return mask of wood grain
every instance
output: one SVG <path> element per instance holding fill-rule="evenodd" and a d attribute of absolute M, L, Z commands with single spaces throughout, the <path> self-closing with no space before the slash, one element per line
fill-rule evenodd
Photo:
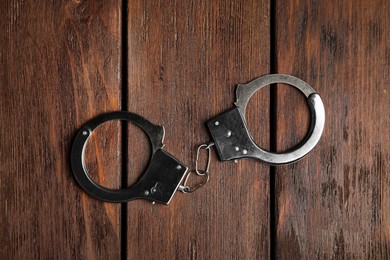
<path fill-rule="evenodd" d="M 283 1 L 276 1 L 276 36 L 277 72 L 295 75 L 305 80 L 315 88 L 323 99 L 326 110 L 326 122 L 324 134 L 319 144 L 310 155 L 298 163 L 276 169 L 276 256 L 281 259 L 301 258 L 306 259 L 390 259 L 390 179 L 389 175 L 390 147 L 389 87 L 390 35 L 390 1 L 319 1 L 295 0 L 287 4 Z M 303 136 L 308 120 L 304 99 L 293 90 L 279 87 L 277 91 L 277 144 L 279 151 L 295 145 Z"/>
<path fill-rule="evenodd" d="M 141 114 L 153 122 L 164 125 L 166 130 L 165 149 L 193 168 L 196 148 L 200 144 L 210 140 L 204 124 L 207 120 L 233 106 L 236 83 L 244 83 L 269 72 L 269 1 L 161 1 L 157 2 L 129 0 L 128 5 L 128 74 L 129 110 Z M 176 194 L 169 206 L 156 205 L 143 201 L 136 201 L 128 203 L 128 230 L 127 253 L 128 259 L 219 259 L 223 258 L 262 259 L 269 258 L 269 168 L 254 161 L 241 161 L 237 164 L 219 162 L 213 152 L 210 182 L 203 188 L 192 194 Z M 269 144 L 269 93 L 265 91 L 251 99 L 248 118 L 256 139 L 267 149 Z M 132 165 L 137 164 L 146 148 L 143 142 L 130 142 L 128 146 L 136 152 L 130 154 L 128 168 L 133 177 L 140 174 L 132 172 Z M 128 133 L 132 136 L 140 133 Z M 136 169 L 143 169 L 139 164 Z"/>
<path fill-rule="evenodd" d="M 178 259 L 315 259 L 390 259 L 390 178 L 388 174 L 390 155 L 390 108 L 388 83 L 390 72 L 390 1 L 311 1 L 307 0 L 281 1 L 155 1 L 126 0 L 124 7 L 116 1 L 3 1 L 0 5 L 0 28 L 3 33 L 0 42 L 0 227 L 0 259 Z M 127 219 L 121 219 L 121 205 L 99 202 L 85 194 L 73 179 L 68 160 L 72 140 L 78 128 L 91 118 L 104 112 L 122 109 L 121 100 L 129 100 L 125 107 L 157 124 L 166 126 L 165 149 L 194 169 L 196 146 L 210 140 L 204 124 L 207 120 L 232 107 L 236 85 L 269 73 L 271 48 L 275 50 L 273 63 L 278 73 L 292 74 L 306 81 L 316 89 L 324 101 L 327 117 L 324 134 L 318 146 L 299 163 L 271 169 L 254 161 L 241 161 L 237 164 L 219 161 L 213 151 L 210 183 L 192 195 L 177 194 L 169 206 L 155 205 L 145 201 L 133 201 L 127 204 Z M 127 158 L 123 161 L 121 128 L 119 122 L 111 122 L 97 129 L 87 146 L 86 160 L 91 176 L 102 185 L 112 188 L 121 187 L 121 165 L 127 162 L 128 186 L 137 180 L 147 164 L 150 151 L 147 139 L 140 129 L 130 124 L 124 140 L 128 142 Z M 269 89 L 256 93 L 248 105 L 247 123 L 254 138 L 263 148 L 270 149 L 270 108 L 276 105 L 275 142 L 277 151 L 287 150 L 303 139 L 309 125 L 309 114 L 304 97 L 292 88 L 278 85 L 275 104 L 270 104 Z M 128 18 L 127 31 L 122 32 L 121 12 L 125 10 Z M 273 4 L 275 27 L 270 28 L 270 4 Z M 275 187 L 270 187 L 269 172 L 275 172 Z M 275 31 L 274 46 L 270 46 L 270 29 Z M 275 198 L 275 212 L 270 212 L 270 198 Z M 121 71 L 121 59 L 127 59 L 126 71 Z M 127 36 L 128 46 L 121 46 L 122 35 Z M 276 215 L 275 226 L 270 226 L 272 215 Z M 127 78 L 122 85 L 122 72 Z"/>
<path fill-rule="evenodd" d="M 1 225 L 0 259 L 109 259 L 120 258 L 120 209 L 118 205 L 102 203 L 86 195 L 76 183 L 70 170 L 68 160 L 71 143 L 77 129 L 88 120 L 100 113 L 120 109 L 120 75 L 121 5 L 114 1 L 2 1 L 0 5 L 1 50 L 0 91 L 0 214 Z M 118 187 L 120 180 L 120 133 L 115 129 L 98 130 L 105 135 L 97 134 L 89 145 L 88 162 L 95 177 L 103 186 Z"/>

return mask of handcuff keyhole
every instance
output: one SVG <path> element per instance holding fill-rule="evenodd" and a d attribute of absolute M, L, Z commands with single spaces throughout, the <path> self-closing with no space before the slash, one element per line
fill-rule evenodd
<path fill-rule="evenodd" d="M 97 127 L 91 134 L 86 145 L 84 156 L 85 166 L 89 176 L 98 184 L 106 188 L 115 189 L 120 189 L 128 187 L 137 182 L 146 169 L 151 156 L 151 146 L 148 138 L 142 129 L 130 122 L 117 120 L 113 120 L 104 123 Z M 88 133 L 84 130 L 81 134 L 85 135 L 84 132 Z M 125 178 L 122 174 L 126 174 Z M 123 169 L 124 166 L 128 169 Z M 128 183 L 123 183 L 125 181 Z"/>
<path fill-rule="evenodd" d="M 274 95 L 271 98 L 270 91 L 270 86 L 265 87 L 254 94 L 249 101 L 246 110 L 246 120 L 249 131 L 258 146 L 265 150 L 273 152 L 285 152 L 300 144 L 304 139 L 309 129 L 310 123 L 310 112 L 307 103 L 307 98 L 297 89 L 287 84 L 273 84 L 272 86 Z"/>

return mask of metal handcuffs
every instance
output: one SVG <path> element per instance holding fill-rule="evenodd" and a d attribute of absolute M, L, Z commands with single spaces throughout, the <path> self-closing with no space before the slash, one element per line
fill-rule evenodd
<path fill-rule="evenodd" d="M 221 161 L 235 160 L 247 158 L 256 159 L 263 163 L 275 165 L 289 164 L 302 158 L 313 149 L 321 137 L 325 121 L 325 112 L 323 103 L 320 97 L 311 86 L 296 77 L 280 74 L 273 74 L 260 77 L 246 84 L 239 84 L 236 90 L 236 98 L 235 107 L 206 122 L 213 141 L 209 143 L 200 145 L 197 151 L 196 170 L 188 172 L 188 167 L 163 149 L 164 130 L 162 126 L 155 125 L 139 115 L 128 112 L 114 112 L 98 116 L 87 123 L 80 129 L 75 138 L 71 151 L 71 166 L 75 177 L 80 186 L 93 197 L 108 202 L 125 202 L 136 199 L 146 199 L 165 204 L 169 203 L 177 190 L 186 193 L 191 192 L 202 186 L 209 180 L 210 148 L 214 145 Z M 147 168 L 140 178 L 138 182 L 127 188 L 115 190 L 103 187 L 89 177 L 84 161 L 84 151 L 88 140 L 94 130 L 100 125 L 111 120 L 122 120 L 129 121 L 140 127 L 147 135 L 150 141 L 152 149 L 151 159 Z M 311 121 L 309 130 L 305 138 L 299 145 L 284 153 L 274 153 L 263 150 L 254 141 L 248 130 L 245 119 L 246 108 L 249 100 L 254 93 L 265 86 L 276 83 L 283 83 L 291 85 L 298 89 L 306 96 L 311 115 Z M 195 172 L 197 175 L 204 176 L 204 180 L 193 188 L 187 187 L 187 181 L 190 176 L 191 172 Z M 205 170 L 199 170 L 198 165 L 199 154 L 202 149 L 208 150 L 208 159 Z"/>

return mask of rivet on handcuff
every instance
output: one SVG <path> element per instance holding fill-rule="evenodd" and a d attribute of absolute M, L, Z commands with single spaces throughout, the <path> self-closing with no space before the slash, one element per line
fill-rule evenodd
<path fill-rule="evenodd" d="M 209 181 L 209 171 L 211 159 L 211 147 L 215 146 L 221 161 L 235 160 L 247 158 L 256 159 L 263 163 L 274 165 L 280 165 L 292 163 L 302 158 L 312 150 L 320 139 L 325 123 L 325 110 L 321 99 L 311 86 L 296 77 L 280 74 L 264 75 L 246 84 L 239 84 L 236 90 L 236 98 L 235 107 L 206 122 L 213 141 L 199 146 L 197 152 L 195 170 L 188 171 L 188 167 L 167 152 L 163 150 L 163 142 L 165 131 L 162 126 L 155 125 L 137 114 L 121 111 L 101 115 L 88 122 L 80 129 L 75 138 L 71 151 L 71 166 L 75 177 L 80 186 L 89 194 L 98 199 L 109 202 L 125 202 L 136 199 L 146 199 L 165 204 L 169 204 L 174 194 L 178 190 L 184 193 L 191 193 L 201 187 Z M 144 174 L 140 177 L 139 181 L 130 187 L 124 189 L 114 190 L 103 187 L 90 178 L 85 167 L 84 152 L 86 144 L 93 131 L 102 124 L 111 120 L 123 120 L 132 122 L 143 130 L 149 138 L 152 148 L 151 160 Z M 306 96 L 311 115 L 310 129 L 302 143 L 285 153 L 274 153 L 263 150 L 255 143 L 247 128 L 245 120 L 246 108 L 249 100 L 254 93 L 265 86 L 276 83 L 283 83 L 291 85 L 298 89 Z M 204 178 L 201 182 L 192 187 L 187 184 L 192 172 Z M 207 151 L 207 162 L 204 170 L 199 169 L 198 161 L 202 150 Z"/>

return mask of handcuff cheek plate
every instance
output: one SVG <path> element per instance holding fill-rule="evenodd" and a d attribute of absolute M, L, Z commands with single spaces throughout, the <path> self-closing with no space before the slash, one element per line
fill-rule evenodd
<path fill-rule="evenodd" d="M 219 156 L 222 161 L 254 157 L 256 157 L 258 147 L 251 138 L 245 123 L 237 107 L 226 112 L 207 122 L 207 125 L 213 140 Z"/>
<path fill-rule="evenodd" d="M 237 101 L 235 102 L 236 108 L 228 111 L 207 122 L 208 128 L 213 139 L 220 158 L 222 161 L 246 158 L 258 159 L 262 162 L 273 165 L 278 165 L 291 163 L 300 159 L 310 152 L 318 142 L 321 136 L 325 122 L 325 110 L 320 96 L 305 82 L 293 76 L 277 74 L 263 76 L 247 84 L 237 86 Z M 283 83 L 291 85 L 298 89 L 306 96 L 311 115 L 311 121 L 310 128 L 305 138 L 300 144 L 288 151 L 283 153 L 272 153 L 264 150 L 257 146 L 247 128 L 245 118 L 246 106 L 251 96 L 257 91 L 263 87 L 275 83 Z"/>
<path fill-rule="evenodd" d="M 160 149 L 154 155 L 146 171 L 142 176 L 139 182 L 130 187 L 137 194 L 135 197 L 146 199 L 165 204 L 169 204 L 177 189 L 180 184 L 181 183 L 188 168 L 181 162 L 165 151 Z"/>
<path fill-rule="evenodd" d="M 164 131 L 163 127 L 155 125 L 151 123 L 142 117 L 129 112 L 115 112 L 102 115 L 92 120 L 82 127 L 76 136 L 71 151 L 71 165 L 75 178 L 81 187 L 90 195 L 98 199 L 109 202 L 125 202 L 136 199 L 146 199 L 165 204 L 169 203 L 175 193 L 185 174 L 188 168 L 184 164 L 162 149 L 163 144 Z M 131 121 L 143 129 L 149 138 L 152 146 L 152 157 L 147 169 L 138 182 L 130 187 L 116 190 L 103 187 L 89 177 L 84 161 L 84 152 L 86 144 L 94 129 L 105 122 L 116 119 Z"/>

